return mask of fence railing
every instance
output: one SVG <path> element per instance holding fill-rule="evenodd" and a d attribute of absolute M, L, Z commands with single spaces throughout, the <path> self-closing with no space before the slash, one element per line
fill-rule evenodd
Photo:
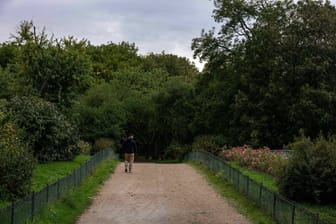
<path fill-rule="evenodd" d="M 71 189 L 80 185 L 84 179 L 92 173 L 97 166 L 101 162 L 111 158 L 118 158 L 112 149 L 106 149 L 99 152 L 93 156 L 70 174 L 60 179 L 54 183 L 47 186 L 38 192 L 34 192 L 17 201 L 13 202 L 8 206 L 0 209 L 0 224 L 18 224 L 25 223 L 28 219 L 32 219 L 35 215 L 49 204 L 54 202 L 67 193 Z"/>
<path fill-rule="evenodd" d="M 213 155 L 207 152 L 201 151 L 194 151 L 186 155 L 185 160 L 202 162 L 208 166 L 212 171 L 220 173 L 221 177 L 225 180 L 230 182 L 241 192 L 255 202 L 268 214 L 272 216 L 274 220 L 281 224 L 332 224 L 327 221 L 320 218 L 319 214 L 311 212 L 300 205 L 290 200 L 279 194 L 268 189 L 261 183 L 259 183 L 251 179 L 229 164 L 220 158 Z"/>

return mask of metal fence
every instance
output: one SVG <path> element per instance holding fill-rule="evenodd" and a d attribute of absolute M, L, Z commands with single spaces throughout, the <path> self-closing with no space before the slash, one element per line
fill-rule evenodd
<path fill-rule="evenodd" d="M 206 164 L 211 170 L 220 174 L 223 179 L 230 182 L 241 192 L 252 200 L 268 214 L 272 216 L 274 220 L 281 224 L 332 224 L 319 217 L 319 214 L 311 212 L 298 204 L 268 189 L 261 183 L 256 182 L 240 172 L 240 171 L 230 165 L 220 158 L 213 155 L 207 152 L 201 151 L 195 151 L 186 155 L 185 159 L 191 161 L 197 161 Z"/>
<path fill-rule="evenodd" d="M 84 163 L 72 173 L 60 179 L 56 182 L 47 186 L 38 192 L 34 192 L 17 201 L 13 202 L 8 206 L 0 209 L 0 224 L 16 224 L 25 223 L 28 219 L 32 219 L 38 212 L 44 208 L 49 204 L 54 202 L 67 193 L 71 189 L 80 185 L 86 177 L 90 175 L 98 165 L 103 161 L 113 158 L 117 158 L 117 156 L 112 149 L 106 149 L 99 152 L 93 156 L 89 160 Z"/>

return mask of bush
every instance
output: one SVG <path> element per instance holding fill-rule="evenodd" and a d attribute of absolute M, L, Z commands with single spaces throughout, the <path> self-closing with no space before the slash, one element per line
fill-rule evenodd
<path fill-rule="evenodd" d="M 72 111 L 74 117 L 77 121 L 81 137 L 87 141 L 92 142 L 96 139 L 103 137 L 111 137 L 114 139 L 120 139 L 123 127 L 126 123 L 126 112 L 123 108 L 122 102 L 119 99 L 116 92 L 118 87 L 115 87 L 109 84 L 102 84 L 91 88 L 88 90 L 86 94 L 79 97 L 78 102 L 73 106 Z"/>
<path fill-rule="evenodd" d="M 166 159 L 181 160 L 179 161 L 183 160 L 184 155 L 191 151 L 191 148 L 187 146 L 185 146 L 175 143 L 173 143 L 166 148 L 164 152 L 164 159 Z"/>
<path fill-rule="evenodd" d="M 306 137 L 302 137 L 291 144 L 289 146 L 293 151 L 289 159 L 288 166 L 283 168 L 278 179 L 279 188 L 281 192 L 293 200 L 304 201 L 311 201 L 321 203 L 335 202 L 336 198 L 336 138 L 332 137 L 328 140 L 322 137 L 314 141 Z"/>
<path fill-rule="evenodd" d="M 266 173 L 276 177 L 279 173 L 279 169 L 284 166 L 287 162 L 287 157 L 278 153 L 273 152 L 268 148 L 266 147 L 258 149 L 253 149 L 249 146 L 245 145 L 241 147 L 235 147 L 229 150 L 224 149 L 219 155 L 226 160 L 233 161 L 237 162 L 240 166 L 252 168 L 252 169 Z"/>
<path fill-rule="evenodd" d="M 85 154 L 90 154 L 90 153 L 92 149 L 91 145 L 89 143 L 82 140 L 79 140 L 77 144 L 78 147 L 80 151 L 80 153 Z"/>
<path fill-rule="evenodd" d="M 59 112 L 55 105 L 51 103 L 36 97 L 16 97 L 10 101 L 8 106 L 11 114 L 12 119 L 18 127 L 24 131 L 23 137 L 33 151 L 34 156 L 41 162 L 64 160 L 69 160 L 73 159 L 75 155 L 79 153 L 79 149 L 77 145 L 79 139 L 75 126 L 69 122 L 65 116 Z"/>
<path fill-rule="evenodd" d="M 101 150 L 108 148 L 112 148 L 115 149 L 115 144 L 114 140 L 113 140 L 109 138 L 98 138 L 100 139 L 96 139 L 91 151 L 91 154 L 94 154 Z"/>
<path fill-rule="evenodd" d="M 0 189 L 0 200 L 11 200 L 15 198 L 23 196 L 30 191 L 31 183 L 31 179 L 35 162 L 33 157 L 26 146 L 22 144 L 19 138 L 17 131 L 11 123 L 8 122 L 3 125 L 0 124 Z"/>
<path fill-rule="evenodd" d="M 192 150 L 201 150 L 209 152 L 215 154 L 217 154 L 220 150 L 216 141 L 216 137 L 215 136 L 205 135 L 200 135 L 202 136 L 197 136 L 194 140 L 193 144 L 192 145 Z"/>

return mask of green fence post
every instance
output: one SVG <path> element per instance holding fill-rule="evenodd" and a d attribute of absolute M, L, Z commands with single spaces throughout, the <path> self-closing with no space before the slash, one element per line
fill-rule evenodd
<path fill-rule="evenodd" d="M 79 169 L 79 176 L 78 180 L 79 186 L 81 184 L 82 176 L 81 169 L 83 168 L 81 166 L 77 169 Z"/>
<path fill-rule="evenodd" d="M 277 197 L 276 193 L 273 193 L 273 201 L 272 212 L 272 216 L 275 220 L 276 212 L 276 201 Z"/>
<path fill-rule="evenodd" d="M 16 202 L 12 201 L 11 208 L 11 224 L 14 224 L 15 223 L 15 219 L 14 221 L 15 217 L 15 203 Z"/>
<path fill-rule="evenodd" d="M 295 204 L 293 204 L 292 211 L 292 218 L 291 216 L 292 220 L 291 218 L 291 223 L 294 224 L 295 218 Z"/>
<path fill-rule="evenodd" d="M 35 209 L 35 192 L 32 192 L 31 197 L 32 204 L 31 209 L 31 218 L 33 221 Z"/>
<path fill-rule="evenodd" d="M 48 204 L 49 200 L 49 185 L 47 182 L 46 189 L 46 201 Z"/>
<path fill-rule="evenodd" d="M 263 185 L 261 182 L 260 184 L 259 187 L 260 185 L 259 190 L 259 205 L 261 206 L 262 192 Z"/>
<path fill-rule="evenodd" d="M 231 179 L 232 175 L 232 168 L 233 167 L 229 166 L 229 181 L 232 181 L 232 177 Z"/>
<path fill-rule="evenodd" d="M 240 171 L 237 171 L 237 179 L 236 184 L 238 188 L 239 191 L 241 192 L 239 184 L 240 184 Z"/>
<path fill-rule="evenodd" d="M 316 213 L 315 216 L 315 224 L 319 224 L 319 213 Z"/>
<path fill-rule="evenodd" d="M 57 199 L 61 198 L 60 197 L 60 180 L 58 177 L 57 184 Z"/>
<path fill-rule="evenodd" d="M 73 173 L 73 185 L 71 186 L 75 187 L 76 185 L 76 169 Z"/>
<path fill-rule="evenodd" d="M 246 183 L 246 193 L 248 197 L 249 195 L 249 184 L 250 178 L 246 175 L 245 177 L 247 178 Z"/>

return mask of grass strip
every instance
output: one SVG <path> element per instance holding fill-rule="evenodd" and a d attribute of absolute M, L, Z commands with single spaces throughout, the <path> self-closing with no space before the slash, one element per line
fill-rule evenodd
<path fill-rule="evenodd" d="M 254 224 L 276 224 L 276 222 L 272 220 L 272 218 L 264 213 L 258 206 L 257 204 L 247 198 L 241 193 L 230 183 L 224 180 L 219 176 L 215 174 L 203 165 L 199 163 L 194 162 L 190 162 L 191 165 L 202 174 L 204 175 L 206 179 L 214 188 L 219 194 L 228 199 L 231 204 L 242 214 L 246 217 Z"/>
<path fill-rule="evenodd" d="M 37 164 L 36 168 L 34 170 L 32 178 L 32 188 L 31 186 L 32 191 L 38 191 L 42 189 L 48 184 L 55 183 L 58 179 L 70 174 L 77 168 L 86 161 L 90 159 L 90 155 L 79 154 L 81 155 L 76 156 L 74 160 L 72 161 L 63 161 L 53 162 L 41 164 Z"/>
<path fill-rule="evenodd" d="M 239 166 L 240 165 L 236 162 L 228 162 L 231 166 L 237 169 L 242 173 L 245 175 L 249 176 L 249 177 L 257 182 L 262 183 L 266 187 L 271 190 L 275 192 L 279 192 L 279 188 L 276 184 L 276 182 L 275 178 L 268 174 L 261 172 L 248 168 Z M 336 223 L 336 204 L 326 205 L 321 205 L 309 203 L 299 203 L 301 204 L 306 208 L 311 211 L 317 213 L 319 213 L 322 218 L 332 223 Z"/>
<path fill-rule="evenodd" d="M 274 177 L 266 173 L 256 171 L 252 169 L 246 167 L 242 167 L 236 162 L 226 162 L 228 163 L 233 167 L 237 169 L 243 174 L 249 176 L 250 178 L 251 179 L 259 183 L 263 183 L 264 186 L 271 190 L 275 192 L 278 192 L 279 190 Z"/>
<path fill-rule="evenodd" d="M 91 205 L 93 198 L 96 194 L 101 186 L 104 182 L 114 171 L 119 161 L 113 160 L 109 160 L 101 163 L 96 169 L 93 175 L 89 176 L 80 187 L 72 190 L 58 201 L 44 209 L 35 217 L 33 221 L 29 222 L 31 224 L 55 224 L 53 223 L 71 224 L 75 223 L 79 216 Z"/>
<path fill-rule="evenodd" d="M 69 161 L 59 161 L 40 164 L 37 164 L 33 172 L 32 178 L 31 181 L 32 182 L 31 191 L 35 191 L 36 192 L 44 188 L 47 184 L 51 184 L 55 182 L 59 179 L 69 174 L 70 174 L 77 168 L 86 161 L 90 159 L 90 155 L 80 154 L 73 159 L 75 160 Z M 0 202 L 0 208 L 7 207 L 10 203 L 10 201 L 2 200 Z"/>

